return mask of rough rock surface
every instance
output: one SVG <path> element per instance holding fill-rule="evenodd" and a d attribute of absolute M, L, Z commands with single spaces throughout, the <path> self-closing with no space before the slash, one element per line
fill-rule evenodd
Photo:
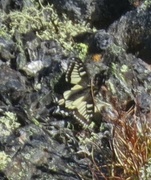
<path fill-rule="evenodd" d="M 106 29 L 110 24 L 116 20 L 122 15 L 128 11 L 132 8 L 129 1 L 127 0 L 115 0 L 114 2 L 114 4 L 112 0 L 95 0 L 97 1 L 91 0 L 62 0 L 58 1 L 52 0 L 47 0 L 48 3 L 51 3 L 55 6 L 59 13 L 65 13 L 73 21 L 77 21 L 81 22 L 83 21 L 90 22 L 92 26 L 96 26 L 98 28 Z"/>
<path fill-rule="evenodd" d="M 65 47 L 56 39 L 41 39 L 41 32 L 45 33 L 45 27 L 36 26 L 29 32 L 19 33 L 19 30 L 5 35 L 3 31 L 0 31 L 0 132 L 0 179 L 25 180 L 36 179 L 73 180 L 86 179 L 84 180 L 99 179 L 105 179 L 104 176 L 109 177 L 110 173 L 106 165 L 111 162 L 113 155 L 111 144 L 112 139 L 113 120 L 120 117 L 120 112 L 135 111 L 135 117 L 130 114 L 130 122 L 134 123 L 134 118 L 139 122 L 146 124 L 151 122 L 151 74 L 150 45 L 151 7 L 145 3 L 135 9 L 131 7 L 130 2 L 126 0 L 107 1 L 103 0 L 94 1 L 90 0 L 84 0 L 65 1 L 42 0 L 39 8 L 48 7 L 48 3 L 53 4 L 59 14 L 65 13 L 72 20 L 73 24 L 84 22 L 99 28 L 94 32 L 82 32 L 72 37 L 67 36 L 70 41 L 86 44 L 88 47 L 85 63 L 93 77 L 96 69 L 102 73 L 98 74 L 104 79 L 100 82 L 100 101 L 106 104 L 110 104 L 112 108 L 103 108 L 99 116 L 99 126 L 96 132 L 92 132 L 83 128 L 70 116 L 65 117 L 59 114 L 54 113 L 57 107 L 57 98 L 61 98 L 64 91 L 71 88 L 71 84 L 66 83 L 64 72 L 69 62 L 77 52 L 65 53 Z M 14 25 L 11 19 L 6 13 L 18 10 L 18 14 L 23 11 L 25 7 L 37 7 L 37 1 L 28 0 L 24 1 L 6 0 L 8 1 L 0 1 L 0 7 L 4 12 L 0 19 L 0 25 L 2 30 L 6 30 Z M 57 35 L 58 33 L 59 21 L 53 19 L 52 23 Z M 49 19 L 47 11 L 42 11 L 45 17 Z M 30 20 L 34 19 L 29 16 L 26 17 Z M 114 142 L 118 145 L 122 142 Z M 37 15 L 37 10 L 33 12 Z M 39 19 L 35 18 L 36 23 Z"/>
<path fill-rule="evenodd" d="M 138 57 L 142 59 L 149 64 L 151 63 L 150 58 L 150 34 L 150 30 L 151 22 L 150 24 L 151 18 L 150 11 L 150 7 L 148 8 L 144 11 L 143 8 L 144 5 L 143 4 L 135 10 L 129 12 L 124 16 L 121 17 L 119 21 L 116 22 L 111 25 L 108 31 L 110 34 L 114 36 L 116 44 L 119 46 L 120 46 L 126 50 L 128 52 L 126 53 L 131 53 Z"/>

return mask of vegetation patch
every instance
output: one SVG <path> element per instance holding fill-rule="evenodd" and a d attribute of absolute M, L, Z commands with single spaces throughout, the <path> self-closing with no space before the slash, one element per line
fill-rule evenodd
<path fill-rule="evenodd" d="M 1 151 L 0 154 L 0 170 L 4 170 L 9 162 L 11 161 L 10 157 L 3 151 Z"/>
<path fill-rule="evenodd" d="M 40 38 L 42 40 L 48 40 L 53 39 L 60 43 L 61 44 L 63 48 L 65 53 L 77 52 L 77 57 L 79 53 L 80 58 L 81 57 L 85 56 L 86 47 L 83 48 L 83 45 L 74 42 L 73 37 L 80 33 L 87 32 L 85 31 L 91 32 L 96 30 L 90 28 L 89 25 L 85 24 L 86 23 L 80 24 L 75 24 L 64 15 L 63 15 L 61 20 L 58 15 L 54 9 L 52 5 L 43 6 L 39 1 L 35 7 L 33 6 L 24 8 L 22 11 L 13 11 L 8 14 L 3 13 L 1 17 L 2 23 L 2 27 L 0 33 L 2 36 L 6 36 L 6 34 L 10 34 L 12 38 L 16 33 L 19 34 L 25 34 L 31 32 L 35 32 L 36 36 Z M 9 21 L 9 26 L 8 24 Z"/>

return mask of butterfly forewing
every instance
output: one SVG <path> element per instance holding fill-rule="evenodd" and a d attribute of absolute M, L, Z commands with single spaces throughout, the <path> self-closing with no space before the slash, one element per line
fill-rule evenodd
<path fill-rule="evenodd" d="M 84 77 L 84 79 L 87 78 L 87 74 L 85 68 L 84 69 L 84 65 L 79 59 L 75 59 L 77 60 L 73 62 L 70 62 L 66 73 L 65 80 L 70 83 L 73 84 L 79 84 L 83 79 Z"/>

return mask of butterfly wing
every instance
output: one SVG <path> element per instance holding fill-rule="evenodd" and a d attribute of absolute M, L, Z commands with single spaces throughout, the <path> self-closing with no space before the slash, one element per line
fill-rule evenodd
<path fill-rule="evenodd" d="M 81 122 L 88 124 L 90 123 L 90 119 L 93 117 L 94 109 L 93 102 L 90 93 L 90 88 L 85 88 L 81 86 L 79 89 L 79 85 L 75 85 L 72 89 L 64 92 L 64 93 L 65 105 L 66 108 L 73 110 L 73 114 L 76 119 Z"/>
<path fill-rule="evenodd" d="M 83 126 L 87 126 L 90 125 L 92 117 L 93 117 L 94 109 L 94 107 L 92 103 L 89 104 L 87 101 L 81 101 L 81 102 L 77 109 L 73 111 L 73 115 L 75 119 L 79 121 Z"/>
<path fill-rule="evenodd" d="M 66 81 L 74 85 L 70 90 L 68 90 L 63 93 L 64 101 L 62 100 L 59 101 L 60 106 L 61 105 L 63 101 L 65 106 L 65 107 L 70 110 L 72 110 L 74 118 L 76 119 L 83 125 L 87 124 L 88 126 L 91 122 L 91 118 L 93 117 L 94 110 L 94 106 L 91 93 L 90 82 L 84 64 L 78 59 L 76 59 L 76 60 L 70 63 L 69 64 L 65 77 Z"/>
<path fill-rule="evenodd" d="M 65 76 L 65 80 L 70 83 L 73 84 L 79 84 L 83 81 L 86 80 L 87 82 L 88 78 L 87 73 L 85 69 L 84 65 L 82 61 L 78 59 L 77 59 L 74 61 L 69 63 L 69 65 Z"/>

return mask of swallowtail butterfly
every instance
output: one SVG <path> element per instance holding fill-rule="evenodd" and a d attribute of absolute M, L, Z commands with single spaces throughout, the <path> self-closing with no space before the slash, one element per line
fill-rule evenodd
<path fill-rule="evenodd" d="M 72 111 L 73 116 L 81 125 L 85 126 L 89 126 L 92 122 L 92 121 L 94 114 L 98 108 L 97 109 L 98 106 L 95 105 L 95 99 L 98 89 L 96 83 L 95 85 L 92 77 L 91 79 L 91 75 L 88 73 L 85 64 L 79 59 L 77 58 L 73 60 L 75 61 L 70 62 L 67 69 L 65 76 L 65 78 L 66 82 L 70 83 L 73 85 L 71 89 L 64 92 L 63 95 L 63 99 L 59 100 L 59 105 L 63 105 L 70 111 Z M 102 105 L 102 103 L 101 106 L 99 106 L 99 110 Z"/>

